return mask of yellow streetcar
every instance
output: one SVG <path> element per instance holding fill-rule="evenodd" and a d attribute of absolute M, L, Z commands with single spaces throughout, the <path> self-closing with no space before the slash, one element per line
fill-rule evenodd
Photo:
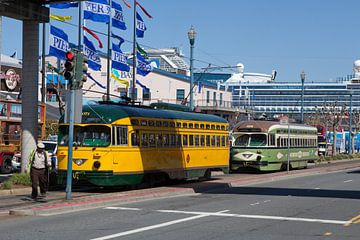
<path fill-rule="evenodd" d="M 134 185 L 144 182 L 152 183 L 169 179 L 189 179 L 210 178 L 212 170 L 221 170 L 228 173 L 229 154 L 228 124 L 226 120 L 217 116 L 195 113 L 147 108 L 145 107 L 124 105 L 110 102 L 98 102 L 83 107 L 82 124 L 75 124 L 74 131 L 73 162 L 72 162 L 73 176 L 80 180 L 84 180 L 99 186 L 119 186 Z M 66 183 L 68 144 L 68 124 L 59 124 L 58 170 L 58 181 L 61 185 Z"/>

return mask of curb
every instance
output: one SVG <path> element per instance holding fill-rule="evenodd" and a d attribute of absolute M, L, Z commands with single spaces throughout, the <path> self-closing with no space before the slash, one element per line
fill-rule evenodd
<path fill-rule="evenodd" d="M 162 187 L 158 189 L 148 189 L 145 191 L 140 190 L 140 191 L 125 193 L 119 193 L 114 196 L 113 193 L 100 196 L 91 197 L 75 199 L 71 200 L 60 200 L 42 204 L 38 204 L 24 208 L 12 209 L 8 212 L 8 215 L 27 216 L 45 216 L 61 214 L 65 213 L 99 208 L 104 207 L 115 204 L 120 204 L 144 201 L 149 200 L 174 197 L 194 195 L 197 193 L 191 188 L 174 188 Z"/>
<path fill-rule="evenodd" d="M 30 194 L 31 192 L 31 187 L 26 187 L 28 188 L 18 188 L 10 189 L 0 190 L 0 196 L 18 195 Z"/>

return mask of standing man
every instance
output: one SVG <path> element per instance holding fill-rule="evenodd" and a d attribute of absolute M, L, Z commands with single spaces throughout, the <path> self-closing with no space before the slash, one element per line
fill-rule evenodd
<path fill-rule="evenodd" d="M 42 198 L 46 197 L 46 193 L 48 188 L 48 175 L 49 169 L 51 165 L 51 159 L 49 159 L 48 154 L 45 150 L 45 145 L 41 142 L 40 141 L 37 145 L 37 149 L 33 151 L 30 155 L 29 161 L 30 175 L 32 183 L 32 191 L 31 198 L 33 199 L 37 199 L 38 195 L 38 184 L 40 188 L 40 197 Z"/>

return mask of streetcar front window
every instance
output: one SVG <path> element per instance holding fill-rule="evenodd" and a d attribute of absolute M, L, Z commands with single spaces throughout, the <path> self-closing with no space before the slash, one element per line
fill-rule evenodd
<path fill-rule="evenodd" d="M 267 139 L 265 134 L 253 134 L 251 135 L 250 146 L 265 146 L 266 144 L 266 139 Z"/>
<path fill-rule="evenodd" d="M 246 147 L 262 146 L 266 146 L 266 140 L 267 138 L 265 134 L 244 134 L 237 137 L 234 144 L 235 146 Z"/>
<path fill-rule="evenodd" d="M 234 145 L 236 146 L 240 146 L 244 147 L 248 146 L 250 137 L 251 136 L 247 134 L 243 134 L 245 135 L 238 136 L 235 141 Z"/>
<path fill-rule="evenodd" d="M 90 125 L 86 126 L 74 126 L 73 144 L 74 146 L 97 147 L 105 147 L 111 144 L 110 143 L 111 130 L 108 126 Z M 59 146 L 68 146 L 68 126 L 59 126 Z"/>

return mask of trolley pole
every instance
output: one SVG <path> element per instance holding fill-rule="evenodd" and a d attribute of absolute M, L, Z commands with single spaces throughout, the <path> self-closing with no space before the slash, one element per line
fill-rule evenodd
<path fill-rule="evenodd" d="M 287 173 L 289 173 L 290 167 L 290 128 L 289 121 L 287 125 L 288 127 L 288 145 L 287 143 L 288 147 L 287 162 Z"/>

